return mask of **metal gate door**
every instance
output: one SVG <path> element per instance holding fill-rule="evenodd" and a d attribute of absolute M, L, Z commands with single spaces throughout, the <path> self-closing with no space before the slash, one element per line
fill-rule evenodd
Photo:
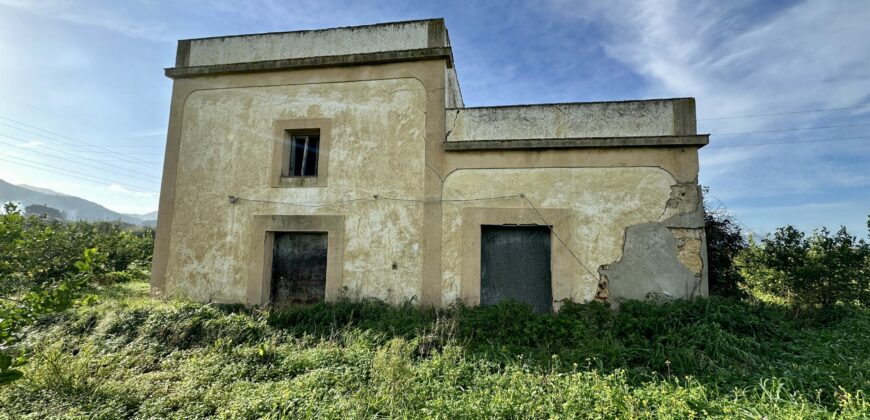
<path fill-rule="evenodd" d="M 327 260 L 327 233 L 291 232 L 276 232 L 274 238 L 270 301 L 273 305 L 281 306 L 293 303 L 311 303 L 322 301 L 325 297 L 326 270 Z"/>
<path fill-rule="evenodd" d="M 552 312 L 552 292 L 550 262 L 551 254 L 550 229 L 545 226 L 482 226 L 481 251 L 481 305 L 495 304 L 505 300 L 514 300 L 531 305 L 538 312 Z"/>

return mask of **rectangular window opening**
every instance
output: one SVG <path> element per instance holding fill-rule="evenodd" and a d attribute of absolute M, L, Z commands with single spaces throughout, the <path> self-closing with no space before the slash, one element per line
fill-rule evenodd
<path fill-rule="evenodd" d="M 292 134 L 290 141 L 289 166 L 287 176 L 294 177 L 317 177 L 320 140 L 319 134 Z"/>

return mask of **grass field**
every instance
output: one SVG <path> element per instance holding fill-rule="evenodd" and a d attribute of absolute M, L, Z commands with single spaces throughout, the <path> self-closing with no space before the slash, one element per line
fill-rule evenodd
<path fill-rule="evenodd" d="M 34 352 L 22 380 L 0 388 L 0 416 L 12 418 L 81 417 L 93 418 L 150 417 L 304 418 L 417 417 L 461 418 L 626 417 L 684 418 L 713 416 L 735 418 L 870 418 L 870 314 L 865 310 L 844 310 L 822 318 L 796 319 L 786 307 L 718 299 L 663 303 L 627 303 L 617 313 L 598 304 L 568 306 L 554 315 L 536 315 L 519 305 L 425 311 L 410 305 L 393 309 L 377 302 L 324 304 L 272 313 L 179 301 L 163 301 L 148 299 L 146 283 L 128 283 L 99 290 L 99 303 L 43 318 L 29 334 L 26 343 Z"/>

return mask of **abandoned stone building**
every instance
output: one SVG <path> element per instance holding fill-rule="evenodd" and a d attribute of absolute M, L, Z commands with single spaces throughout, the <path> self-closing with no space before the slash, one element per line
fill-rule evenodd
<path fill-rule="evenodd" d="M 471 306 L 515 299 L 542 311 L 557 309 L 562 302 L 616 301 L 652 297 L 688 298 L 706 294 L 706 251 L 698 176 L 698 149 L 708 143 L 708 135 L 697 135 L 694 102 L 692 98 L 465 108 L 443 19 L 434 19 L 332 29 L 179 40 L 175 67 L 165 70 L 174 81 L 161 193 L 152 282 L 154 295 L 184 296 L 203 301 L 285 304 L 343 297 L 444 306 L 460 300 Z"/>

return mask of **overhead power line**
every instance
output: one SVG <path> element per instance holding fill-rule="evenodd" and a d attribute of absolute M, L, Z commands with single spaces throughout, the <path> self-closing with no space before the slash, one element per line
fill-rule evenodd
<path fill-rule="evenodd" d="M 717 136 L 740 135 L 754 134 L 769 133 L 788 132 L 793 131 L 816 130 L 821 129 L 842 128 L 849 127 L 870 126 L 870 123 L 858 123 L 856 124 L 835 125 L 827 126 L 822 126 L 799 128 L 791 128 L 771 130 L 741 132 L 719 133 L 711 133 L 711 135 Z"/>
<path fill-rule="evenodd" d="M 80 144 L 71 142 L 66 140 L 53 137 L 46 137 L 46 134 L 41 133 L 5 123 L 0 122 L 0 126 L 6 127 L 36 136 L 36 139 L 60 143 L 67 147 L 77 150 L 81 150 L 83 149 L 94 153 L 113 154 L 126 157 L 126 156 L 143 155 L 162 155 L 162 153 L 152 153 L 132 152 L 128 151 L 122 152 L 116 152 L 107 147 L 97 146 L 96 147 L 103 150 L 95 151 L 87 147 L 84 147 Z M 80 142 L 79 140 L 72 140 L 75 142 Z M 90 143 L 81 142 L 83 144 L 88 144 Z"/>
<path fill-rule="evenodd" d="M 105 183 L 116 184 L 128 188 L 131 192 L 148 193 L 154 194 L 154 192 L 142 187 L 136 186 L 83 173 L 75 171 L 52 168 L 45 167 L 45 166 L 38 162 L 17 157 L 11 160 L 0 157 L 0 161 L 44 171 L 60 174 L 69 177 L 91 182 L 102 186 Z M 25 162 L 29 163 L 21 163 Z"/>
<path fill-rule="evenodd" d="M 719 120 L 734 119 L 751 118 L 799 114 L 838 111 L 860 109 L 866 109 L 870 108 L 870 104 L 865 106 L 844 107 L 836 108 L 790 111 L 773 113 L 755 114 L 732 116 L 727 116 L 697 119 L 697 121 L 708 121 Z"/>
<path fill-rule="evenodd" d="M 19 157 L 14 157 L 14 161 L 5 160 L 8 162 L 15 163 L 19 163 L 18 161 L 26 162 L 31 164 L 38 165 L 38 169 L 43 169 L 54 172 L 60 172 L 64 174 L 72 174 L 84 177 L 92 178 L 92 179 L 115 184 L 126 187 L 137 192 L 153 193 L 153 191 L 149 191 L 149 188 L 105 178 L 69 169 L 57 168 L 45 168 L 45 165 L 41 162 L 31 160 Z M 28 164 L 23 166 L 29 166 Z"/>
<path fill-rule="evenodd" d="M 119 160 L 123 160 L 132 163 L 143 163 L 143 161 L 135 158 L 127 159 L 124 157 L 131 155 L 113 151 L 102 146 L 90 143 L 48 130 L 20 121 L 6 117 L 0 116 L 0 119 L 12 122 L 16 124 L 46 133 L 59 138 L 52 139 L 72 146 L 84 148 L 92 151 L 97 152 L 101 149 L 106 153 L 120 156 Z M 18 129 L 23 131 L 42 136 L 43 139 L 48 140 L 50 139 L 42 135 L 7 124 L 0 123 L 2 125 Z"/>
<path fill-rule="evenodd" d="M 81 150 L 82 148 L 81 144 L 71 143 L 69 141 L 53 138 L 55 137 L 46 137 L 46 135 L 35 131 L 0 122 L 0 126 L 6 127 L 36 136 L 34 139 L 42 140 L 61 143 L 64 147 L 68 147 L 77 150 Z M 116 152 L 107 147 L 100 147 L 100 149 L 106 150 L 92 153 L 113 154 L 123 156 L 146 155 L 161 155 L 164 153 L 152 153 L 130 152 L 129 151 L 123 152 Z M 90 151 L 87 147 L 83 148 Z"/>
<path fill-rule="evenodd" d="M 101 168 L 95 168 L 103 171 L 130 178 L 148 182 L 158 180 L 158 178 L 152 175 L 146 175 L 141 170 L 137 170 L 95 160 L 91 158 L 79 156 L 73 156 L 88 162 L 78 161 L 74 159 L 70 159 L 71 156 L 65 155 L 61 155 L 42 150 L 42 148 L 63 153 L 74 153 L 46 146 L 41 146 L 38 148 L 23 148 L 23 153 L 30 153 L 42 155 L 46 157 L 63 161 L 70 164 L 76 165 L 87 166 L 93 164 L 104 166 Z M 26 141 L 26 140 L 0 133 L 0 137 L 21 141 Z M 0 141 L 0 143 L 12 146 L 20 147 L 22 145 L 4 141 Z M 118 172 L 118 170 L 124 171 L 125 173 Z M 106 167 L 117 169 L 106 169 Z"/>
<path fill-rule="evenodd" d="M 710 147 L 714 149 L 723 148 L 728 148 L 751 147 L 773 145 L 791 144 L 802 143 L 815 143 L 830 142 L 849 141 L 865 139 L 870 139 L 870 136 L 856 136 L 854 137 L 831 138 L 825 139 L 812 139 L 791 141 L 771 142 L 767 142 L 735 145 L 731 144 L 720 146 L 715 145 Z"/>
<path fill-rule="evenodd" d="M 551 232 L 559 242 L 573 257 L 577 262 L 587 273 L 596 278 L 599 277 L 590 270 L 560 236 L 554 231 L 552 226 L 544 217 L 538 209 L 526 195 L 522 193 L 521 194 L 489 197 L 474 198 L 466 199 L 420 199 L 398 198 L 389 197 L 376 194 L 375 195 L 331 202 L 325 203 L 297 203 L 291 202 L 253 199 L 235 196 L 227 196 L 230 203 L 236 203 L 240 201 L 259 203 L 287 205 L 295 207 L 314 208 L 322 208 L 351 203 L 366 201 L 376 201 L 380 200 L 391 201 L 421 203 L 454 202 L 470 202 L 509 199 L 523 199 L 535 213 L 544 225 L 548 227 Z"/>

